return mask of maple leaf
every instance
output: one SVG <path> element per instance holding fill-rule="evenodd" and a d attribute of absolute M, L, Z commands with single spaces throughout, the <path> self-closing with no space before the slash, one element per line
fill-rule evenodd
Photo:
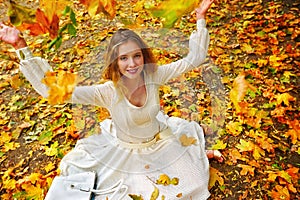
<path fill-rule="evenodd" d="M 230 121 L 226 126 L 226 130 L 231 134 L 235 136 L 238 136 L 243 130 L 243 128 L 242 123 L 238 122 L 236 122 Z"/>
<path fill-rule="evenodd" d="M 101 12 L 110 17 L 110 19 L 113 19 L 115 17 L 116 13 L 115 7 L 116 3 L 116 1 L 114 0 L 80 0 L 80 4 L 81 3 L 87 7 L 89 15 L 94 16 L 97 14 L 99 14 Z"/>
<path fill-rule="evenodd" d="M 288 189 L 285 187 L 278 185 L 276 185 L 274 189 L 270 192 L 270 197 L 271 195 L 272 199 L 277 200 L 287 199 L 286 200 L 290 199 L 290 195 Z"/>
<path fill-rule="evenodd" d="M 24 23 L 18 28 L 21 30 L 30 30 L 30 34 L 34 36 L 38 36 L 37 35 L 49 33 L 51 38 L 53 39 L 53 38 L 57 37 L 59 28 L 59 18 L 57 14 L 55 14 L 49 18 L 45 15 L 45 14 L 41 9 L 37 9 L 36 14 L 36 22 L 34 23 Z"/>
<path fill-rule="evenodd" d="M 44 0 L 39 0 L 39 5 L 41 10 L 42 9 L 44 11 L 45 15 L 48 19 L 52 18 L 52 16 L 57 15 L 59 18 L 62 14 L 62 11 L 64 11 L 65 7 L 69 5 L 73 1 L 67 0 L 58 0 L 54 1 Z"/>
<path fill-rule="evenodd" d="M 166 0 L 168 1 L 163 1 L 158 5 L 153 8 L 150 9 L 151 13 L 156 17 L 159 17 L 163 19 L 162 22 L 164 27 L 169 28 L 173 27 L 176 22 L 179 18 L 185 14 L 189 13 L 198 5 L 199 1 L 197 0 Z"/>
<path fill-rule="evenodd" d="M 276 100 L 277 105 L 279 105 L 283 102 L 285 105 L 289 106 L 289 102 L 291 101 L 295 101 L 296 99 L 296 98 L 292 96 L 288 93 L 282 93 L 284 94 L 279 94 L 275 95 L 275 97 L 277 101 Z"/>
<path fill-rule="evenodd" d="M 210 167 L 210 175 L 209 184 L 209 188 L 212 188 L 215 184 L 217 181 L 221 187 L 222 186 L 224 185 L 224 179 L 220 176 L 224 175 L 216 169 L 212 167 Z"/>
<path fill-rule="evenodd" d="M 62 103 L 70 98 L 77 82 L 77 75 L 73 73 L 62 70 L 61 70 L 57 72 L 46 72 L 45 77 L 42 81 L 45 85 L 49 87 L 49 92 L 48 100 L 50 104 L 57 104 Z"/>
<path fill-rule="evenodd" d="M 240 144 L 239 144 L 235 146 L 243 152 L 244 151 L 253 151 L 254 149 L 254 143 L 251 141 L 247 141 L 243 139 L 240 139 Z"/>
<path fill-rule="evenodd" d="M 196 138 L 192 137 L 188 137 L 186 134 L 182 134 L 179 139 L 183 147 L 184 146 L 188 146 L 196 144 L 197 142 Z"/>
<path fill-rule="evenodd" d="M 18 26 L 22 24 L 23 22 L 32 23 L 36 21 L 35 16 L 36 10 L 28 8 L 24 6 L 22 6 L 11 0 L 9 2 L 9 4 L 8 13 L 7 13 L 10 19 L 10 21 L 14 26 Z"/>
<path fill-rule="evenodd" d="M 255 168 L 251 166 L 242 164 L 238 164 L 237 166 L 243 169 L 241 170 L 240 174 L 243 175 L 247 175 L 248 173 L 253 176 L 254 176 L 254 172 Z"/>

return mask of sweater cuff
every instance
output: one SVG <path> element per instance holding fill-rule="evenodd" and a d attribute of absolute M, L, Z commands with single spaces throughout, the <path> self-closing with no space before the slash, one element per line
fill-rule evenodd
<path fill-rule="evenodd" d="M 33 57 L 32 54 L 32 53 L 29 47 L 26 47 L 18 49 L 17 48 L 16 53 L 17 55 L 20 60 L 26 60 Z"/>
<path fill-rule="evenodd" d="M 197 21 L 197 29 L 205 28 L 206 27 L 206 23 L 205 19 L 200 19 L 198 20 Z"/>

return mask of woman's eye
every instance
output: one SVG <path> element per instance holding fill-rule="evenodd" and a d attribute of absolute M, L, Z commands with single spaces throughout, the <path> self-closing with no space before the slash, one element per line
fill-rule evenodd
<path fill-rule="evenodd" d="M 140 58 L 141 56 L 141 54 L 136 54 L 135 56 L 136 58 Z"/>
<path fill-rule="evenodd" d="M 120 56 L 120 60 L 124 61 L 128 58 L 127 57 L 123 57 L 125 56 L 121 57 Z"/>

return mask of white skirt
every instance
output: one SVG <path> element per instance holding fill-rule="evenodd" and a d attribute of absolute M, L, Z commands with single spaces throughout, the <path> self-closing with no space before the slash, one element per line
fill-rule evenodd
<path fill-rule="evenodd" d="M 74 149 L 63 158 L 60 164 L 61 175 L 67 175 L 89 171 L 93 171 L 97 172 L 97 189 L 104 189 L 121 182 L 119 197 L 110 198 L 110 194 L 104 195 L 98 195 L 95 199 L 104 200 L 107 198 L 110 200 L 118 199 L 127 200 L 133 200 L 129 195 L 133 195 L 142 196 L 144 200 L 149 200 L 155 187 L 159 190 L 159 200 L 163 195 L 166 200 L 183 199 L 203 200 L 208 198 L 210 194 L 208 190 L 209 174 L 209 163 L 205 151 L 205 142 L 202 128 L 195 122 L 189 122 L 180 118 L 174 117 L 169 117 L 160 113 L 158 118 L 162 125 L 166 125 L 172 130 L 173 134 L 166 138 L 159 140 L 152 145 L 148 147 L 130 149 L 123 146 L 116 137 L 112 122 L 109 118 L 101 123 L 101 134 L 96 134 L 78 141 Z M 179 178 L 179 185 L 167 185 L 155 184 L 161 174 L 165 174 L 171 178 Z M 179 139 L 182 134 L 186 134 L 189 137 L 193 137 L 197 139 L 197 143 L 189 146 L 182 146 Z M 127 188 L 121 192 L 121 188 Z"/>

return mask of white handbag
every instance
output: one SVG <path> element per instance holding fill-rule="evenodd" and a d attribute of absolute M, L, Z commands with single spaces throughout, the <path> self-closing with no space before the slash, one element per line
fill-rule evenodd
<path fill-rule="evenodd" d="M 73 174 L 66 176 L 56 176 L 53 181 L 49 190 L 46 195 L 45 200 L 90 200 L 94 199 L 95 195 L 104 195 L 111 194 L 109 198 L 110 200 L 114 200 L 116 199 L 120 200 L 126 195 L 128 188 L 126 185 L 123 185 L 123 181 L 122 179 L 112 186 L 106 189 L 96 190 L 96 180 L 97 176 L 95 172 L 85 172 L 77 174 Z"/>

